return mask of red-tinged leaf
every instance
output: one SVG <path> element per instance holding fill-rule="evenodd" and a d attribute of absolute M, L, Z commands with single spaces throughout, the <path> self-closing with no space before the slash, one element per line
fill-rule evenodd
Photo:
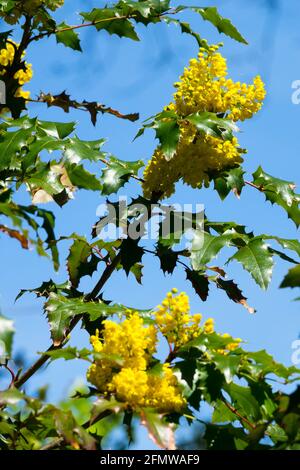
<path fill-rule="evenodd" d="M 164 420 L 163 416 L 149 410 L 144 410 L 141 414 L 141 424 L 147 428 L 149 437 L 157 446 L 163 449 L 168 450 L 176 450 L 175 438 L 174 433 L 174 425 L 168 423 Z"/>

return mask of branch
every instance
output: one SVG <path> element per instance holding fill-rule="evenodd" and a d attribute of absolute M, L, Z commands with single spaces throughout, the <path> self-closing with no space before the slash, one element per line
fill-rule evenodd
<path fill-rule="evenodd" d="M 60 28 L 45 32 L 38 34 L 34 36 L 30 39 L 30 42 L 35 41 L 47 36 L 49 37 L 51 35 L 61 33 L 67 31 L 71 31 L 86 27 L 95 26 L 100 23 L 112 21 L 116 20 L 129 19 L 136 17 L 136 15 L 122 15 L 124 16 L 119 16 L 115 17 L 107 18 L 102 19 L 87 23 L 83 23 L 79 25 L 75 25 L 63 28 Z"/>
<path fill-rule="evenodd" d="M 139 119 L 139 113 L 124 114 L 115 109 L 108 107 L 103 104 L 99 103 L 95 101 L 93 102 L 83 101 L 81 102 L 71 99 L 69 95 L 65 92 L 55 95 L 48 93 L 41 92 L 37 99 L 28 99 L 27 101 L 35 103 L 45 103 L 48 107 L 52 107 L 52 106 L 61 108 L 64 112 L 69 113 L 70 109 L 71 108 L 91 113 L 90 114 L 92 123 L 96 125 L 97 115 L 99 112 L 103 114 L 106 113 L 110 114 L 118 118 L 128 120 L 133 122 Z"/>
<path fill-rule="evenodd" d="M 224 397 L 222 400 L 229 410 L 237 416 L 237 418 L 245 423 L 252 429 L 256 429 L 256 425 L 255 425 L 252 423 L 246 418 L 240 414 L 238 410 L 231 405 Z"/>
<path fill-rule="evenodd" d="M 249 181 L 245 181 L 247 180 L 243 181 L 246 182 L 244 183 L 260 191 L 261 192 L 265 191 L 263 190 L 265 189 L 261 186 L 258 186 L 253 183 Z"/>

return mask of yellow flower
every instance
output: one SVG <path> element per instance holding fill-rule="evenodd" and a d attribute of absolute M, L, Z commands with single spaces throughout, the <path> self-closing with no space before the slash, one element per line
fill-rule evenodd
<path fill-rule="evenodd" d="M 21 68 L 15 73 L 13 78 L 17 81 L 20 86 L 16 91 L 14 95 L 16 97 L 20 97 L 26 100 L 30 99 L 30 92 L 22 90 L 22 86 L 27 83 L 32 79 L 33 73 L 31 64 L 24 62 Z M 19 45 L 12 40 L 8 40 L 4 48 L 0 50 L 0 75 L 2 76 L 9 72 L 9 68 L 13 63 L 16 51 Z"/>
<path fill-rule="evenodd" d="M 104 328 L 100 339 L 98 330 L 90 339 L 95 355 L 95 360 L 88 370 L 87 375 L 88 380 L 94 385 L 105 395 L 114 394 L 118 401 L 124 402 L 129 408 L 137 410 L 144 407 L 152 407 L 161 412 L 171 412 L 178 411 L 186 405 L 186 401 L 183 396 L 178 381 L 168 363 L 163 365 L 161 374 L 157 375 L 153 374 L 150 367 L 152 356 L 156 350 L 157 338 L 157 332 L 154 326 L 145 327 L 142 319 L 135 313 L 119 324 L 108 320 L 104 322 Z"/>
<path fill-rule="evenodd" d="M 227 78 L 227 65 L 226 60 L 218 51 L 219 46 L 211 46 L 208 51 L 201 48 L 197 59 L 192 59 L 178 82 L 174 85 L 176 89 L 173 102 L 164 109 L 176 112 L 179 120 L 180 137 L 175 154 L 169 162 L 167 162 L 159 146 L 145 169 L 143 187 L 144 195 L 149 198 L 155 196 L 161 199 L 171 196 L 175 189 L 175 183 L 180 180 L 194 188 L 201 188 L 204 183 L 207 187 L 214 174 L 223 170 L 232 168 L 241 164 L 243 160 L 241 156 L 246 151 L 240 148 L 236 137 L 225 141 L 220 137 L 211 136 L 198 131 L 194 125 L 184 119 L 189 114 L 199 112 L 211 112 L 219 114 L 234 121 L 249 119 L 260 109 L 266 93 L 260 76 L 255 77 L 251 85 L 233 81 Z"/>
<path fill-rule="evenodd" d="M 199 314 L 191 315 L 190 310 L 189 299 L 186 293 L 181 291 L 177 296 L 174 288 L 171 293 L 170 291 L 155 313 L 155 319 L 160 331 L 166 338 L 170 345 L 172 344 L 176 349 L 199 335 L 201 331 L 200 328 L 200 324 L 202 316 Z"/>

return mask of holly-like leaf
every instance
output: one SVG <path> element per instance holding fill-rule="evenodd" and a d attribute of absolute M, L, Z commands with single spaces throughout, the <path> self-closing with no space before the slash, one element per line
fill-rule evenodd
<path fill-rule="evenodd" d="M 14 323 L 13 321 L 1 315 L 0 316 L 0 365 L 2 361 L 7 359 L 11 356 L 12 348 L 13 337 L 15 332 Z"/>
<path fill-rule="evenodd" d="M 187 268 L 186 271 L 185 269 L 187 278 L 191 283 L 195 291 L 203 301 L 206 301 L 209 291 L 209 281 L 207 276 L 201 271 L 195 271 Z"/>
<path fill-rule="evenodd" d="M 62 295 L 51 292 L 47 301 L 44 306 L 50 328 L 51 336 L 54 346 L 60 346 L 68 333 L 70 322 L 76 315 L 88 315 L 90 320 L 94 321 L 100 318 L 104 318 L 109 315 L 124 313 L 127 307 L 118 305 L 109 305 L 101 301 L 91 302 L 87 302 L 83 297 L 71 298 L 67 298 Z"/>
<path fill-rule="evenodd" d="M 166 420 L 156 413 L 150 410 L 144 409 L 141 415 L 141 424 L 147 428 L 149 437 L 157 446 L 163 449 L 168 450 L 175 450 L 176 448 L 175 444 L 174 427 L 171 423 L 167 423 Z"/>
<path fill-rule="evenodd" d="M 177 264 L 179 253 L 178 253 L 167 247 L 159 243 L 158 242 L 156 253 L 158 257 L 160 260 L 160 266 L 165 275 L 166 271 L 167 273 L 172 274 Z"/>
<path fill-rule="evenodd" d="M 227 262 L 227 263 L 234 260 L 238 261 L 243 265 L 244 269 L 248 271 L 259 286 L 263 289 L 267 289 L 270 282 L 272 276 L 272 272 L 274 264 L 272 255 L 271 255 L 267 245 L 259 238 L 255 238 L 246 245 L 239 249 Z"/>
<path fill-rule="evenodd" d="M 229 355 L 224 355 L 216 353 L 213 357 L 213 361 L 215 365 L 216 369 L 218 369 L 224 376 L 227 384 L 231 383 L 238 370 L 240 363 L 240 358 L 239 356 Z"/>
<path fill-rule="evenodd" d="M 141 262 L 142 257 L 144 253 L 143 247 L 138 246 L 138 240 L 134 240 L 130 238 L 127 238 L 122 241 L 120 252 L 120 263 L 123 267 L 128 277 L 130 271 L 135 264 Z"/>
<path fill-rule="evenodd" d="M 248 44 L 246 40 L 240 33 L 237 29 L 231 22 L 230 20 L 225 18 L 220 15 L 216 7 L 211 7 L 201 8 L 193 7 L 192 9 L 201 15 L 203 19 L 208 21 L 212 24 L 218 29 L 219 33 L 223 33 L 226 35 L 239 42 L 247 45 Z"/>
<path fill-rule="evenodd" d="M 199 131 L 212 136 L 221 138 L 225 140 L 232 140 L 233 136 L 233 132 L 238 131 L 238 128 L 234 122 L 229 120 L 217 117 L 216 113 L 206 112 L 196 112 L 198 113 L 191 114 L 185 117 L 185 119 L 192 123 L 197 129 Z"/>
<path fill-rule="evenodd" d="M 247 302 L 247 299 L 243 294 L 241 290 L 236 283 L 232 280 L 225 280 L 218 276 L 214 281 L 217 287 L 225 291 L 228 297 L 235 302 L 240 304 L 245 307 L 248 311 L 248 312 L 252 314 L 256 312 L 254 308 L 249 306 Z"/>
<path fill-rule="evenodd" d="M 74 50 L 82 52 L 82 50 L 80 44 L 80 40 L 78 34 L 72 29 L 68 29 L 71 27 L 64 22 L 58 25 L 57 24 L 57 28 L 58 32 L 56 32 L 56 37 L 57 43 L 61 43 L 70 48 Z"/>
<path fill-rule="evenodd" d="M 300 225 L 300 211 L 299 207 L 300 199 L 300 195 L 295 193 L 295 184 L 292 182 L 273 177 L 264 171 L 260 166 L 253 175 L 253 184 L 262 192 L 263 192 L 267 200 L 273 204 L 275 203 L 282 207 L 287 213 L 289 218 L 295 223 L 297 227 Z"/>
<path fill-rule="evenodd" d="M 98 262 L 100 261 L 98 257 L 94 255 L 91 245 L 87 243 L 84 239 L 76 239 L 71 246 L 67 262 L 67 266 L 71 283 L 74 288 L 78 287 L 81 278 L 86 275 L 92 276 L 93 273 L 97 270 Z"/>
<path fill-rule="evenodd" d="M 132 162 L 120 160 L 114 157 L 110 157 L 109 161 L 107 161 L 107 167 L 103 169 L 101 180 L 102 182 L 102 194 L 109 195 L 118 191 L 122 187 L 123 187 L 130 177 L 137 176 L 139 170 L 144 164 L 142 160 Z"/>
<path fill-rule="evenodd" d="M 83 165 L 79 165 L 75 163 L 71 164 L 67 164 L 66 167 L 67 173 L 72 185 L 82 189 L 97 191 L 100 191 L 102 187 L 100 180 L 96 176 L 85 169 Z"/>
<path fill-rule="evenodd" d="M 80 350 L 79 351 L 76 347 L 72 347 L 71 346 L 61 349 L 55 349 L 51 351 L 47 351 L 39 354 L 45 355 L 50 357 L 51 361 L 53 361 L 59 359 L 63 359 L 67 361 L 77 359 L 88 360 L 89 356 L 91 355 L 91 351 L 88 349 L 84 348 Z"/>
<path fill-rule="evenodd" d="M 280 286 L 280 288 L 285 288 L 289 287 L 291 288 L 300 287 L 300 264 L 290 269 L 287 274 L 284 278 Z"/>
<path fill-rule="evenodd" d="M 244 170 L 240 167 L 229 170 L 219 175 L 214 180 L 214 187 L 217 192 L 223 201 L 231 191 L 238 197 L 240 196 L 242 190 L 245 185 L 244 178 Z"/>
<path fill-rule="evenodd" d="M 156 132 L 156 137 L 160 143 L 160 148 L 166 159 L 168 161 L 173 157 L 176 151 L 177 145 L 179 140 L 180 132 L 179 126 L 176 119 L 156 119 L 153 127 Z"/>
<path fill-rule="evenodd" d="M 254 398 L 251 390 L 249 387 L 245 387 L 232 382 L 230 384 L 226 384 L 224 388 L 231 398 L 234 406 L 237 411 L 242 415 L 253 421 L 258 421 L 261 416 L 260 406 L 256 399 Z"/>
<path fill-rule="evenodd" d="M 139 38 L 132 24 L 128 19 L 124 18 L 120 18 L 118 12 L 113 8 L 95 8 L 90 12 L 81 12 L 80 14 L 84 20 L 93 24 L 98 31 L 102 30 L 106 30 L 111 35 L 115 34 L 121 37 L 126 37 L 139 42 Z"/>
<path fill-rule="evenodd" d="M 200 270 L 216 256 L 222 248 L 229 245 L 231 241 L 233 236 L 232 232 L 226 233 L 220 236 L 214 236 L 204 231 L 196 231 L 194 235 L 190 257 L 193 269 L 196 271 Z"/>

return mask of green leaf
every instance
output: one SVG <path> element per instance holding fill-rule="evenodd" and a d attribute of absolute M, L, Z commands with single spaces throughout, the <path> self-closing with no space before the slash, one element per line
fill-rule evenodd
<path fill-rule="evenodd" d="M 76 126 L 76 122 L 71 122 L 67 123 L 59 122 L 37 121 L 37 132 L 42 135 L 45 134 L 53 137 L 59 139 L 64 139 L 70 135 L 74 130 Z"/>
<path fill-rule="evenodd" d="M 268 249 L 268 246 L 259 238 L 255 238 L 246 245 L 239 249 L 226 263 L 236 260 L 240 262 L 243 265 L 244 269 L 248 271 L 259 286 L 263 289 L 267 289 L 271 279 L 272 275 L 273 266 L 274 266 L 273 258 Z"/>
<path fill-rule="evenodd" d="M 259 420 L 261 416 L 260 407 L 258 402 L 253 396 L 252 392 L 250 388 L 241 386 L 232 382 L 229 384 L 225 384 L 224 388 L 231 398 L 234 406 L 239 413 L 251 420 L 255 421 L 255 422 Z"/>
<path fill-rule="evenodd" d="M 0 363 L 7 359 L 11 356 L 13 338 L 15 330 L 13 321 L 1 315 L 0 316 Z"/>
<path fill-rule="evenodd" d="M 220 15 L 216 7 L 210 7 L 202 8 L 192 7 L 193 10 L 201 15 L 203 19 L 208 21 L 214 25 L 218 29 L 219 33 L 223 33 L 226 35 L 239 42 L 247 45 L 248 44 L 246 40 L 240 33 L 237 29 L 231 22 L 230 20 L 225 18 Z"/>
<path fill-rule="evenodd" d="M 97 191 L 101 190 L 102 186 L 99 180 L 96 176 L 85 169 L 83 165 L 79 165 L 75 163 L 71 164 L 66 164 L 66 169 L 70 180 L 73 185 L 79 188 L 88 190 Z"/>
<path fill-rule="evenodd" d="M 0 170 L 3 170 L 9 168 L 12 160 L 17 152 L 21 151 L 22 147 L 26 146 L 27 140 L 31 134 L 31 129 L 23 129 L 12 132 L 6 132 L 0 136 Z"/>
<path fill-rule="evenodd" d="M 179 126 L 176 119 L 156 119 L 153 126 L 156 132 L 156 137 L 160 143 L 160 148 L 168 162 L 174 155 L 176 151 L 177 145 L 179 140 L 180 132 Z"/>
<path fill-rule="evenodd" d="M 94 255 L 91 246 L 83 239 L 76 239 L 73 243 L 70 249 L 69 255 L 67 261 L 67 266 L 71 283 L 73 287 L 77 288 L 80 280 L 83 276 L 87 275 L 91 276 L 97 269 L 99 258 Z"/>
<path fill-rule="evenodd" d="M 202 231 L 195 231 L 193 240 L 190 257 L 193 269 L 197 271 L 201 270 L 208 263 L 214 258 L 215 258 L 221 249 L 229 245 L 233 237 L 232 232 L 224 234 L 220 236 L 214 236 L 206 232 Z"/>
<path fill-rule="evenodd" d="M 65 147 L 64 156 L 72 163 L 79 163 L 81 160 L 86 159 L 90 161 L 98 161 L 106 156 L 100 149 L 105 142 L 105 139 L 100 139 L 93 141 L 83 141 L 76 136 L 65 141 Z"/>
<path fill-rule="evenodd" d="M 216 367 L 224 376 L 227 384 L 231 383 L 239 368 L 240 362 L 241 360 L 239 356 L 217 354 L 217 353 L 213 355 L 213 359 L 212 359 Z"/>
<path fill-rule="evenodd" d="M 71 27 L 64 22 L 58 25 L 57 24 L 57 29 L 59 32 L 56 32 L 56 37 L 57 43 L 61 43 L 70 48 L 74 50 L 82 52 L 82 51 L 78 34 L 73 30 L 71 29 L 63 31 L 59 31 L 63 29 L 69 28 Z"/>
<path fill-rule="evenodd" d="M 98 31 L 102 30 L 106 30 L 111 35 L 115 34 L 121 37 L 126 37 L 139 42 L 139 38 L 132 24 L 128 19 L 124 18 L 119 18 L 118 20 L 119 15 L 114 8 L 105 8 L 101 9 L 95 8 L 90 12 L 85 12 L 79 13 L 85 21 L 93 23 L 95 27 Z"/>
<path fill-rule="evenodd" d="M 280 286 L 280 288 L 285 288 L 289 287 L 291 288 L 300 287 L 300 264 L 290 269 L 287 274 L 284 278 Z"/>
<path fill-rule="evenodd" d="M 166 450 L 175 450 L 175 439 L 172 425 L 166 422 L 165 418 L 158 414 L 150 410 L 144 409 L 141 415 L 141 424 L 147 428 L 150 439 L 159 447 Z"/>
<path fill-rule="evenodd" d="M 103 169 L 102 176 L 102 195 L 109 195 L 116 192 L 128 182 L 129 178 L 134 175 L 137 176 L 139 170 L 144 164 L 142 160 L 132 162 L 124 161 L 118 159 L 114 157 L 110 157 L 109 161 L 107 161 L 107 167 Z"/>
<path fill-rule="evenodd" d="M 39 354 L 45 355 L 50 357 L 52 362 L 53 361 L 58 359 L 71 360 L 76 359 L 80 359 L 87 360 L 90 355 L 91 355 L 91 351 L 85 348 L 80 350 L 79 350 L 75 347 L 69 347 L 61 349 L 56 349 L 51 351 L 47 351 Z"/>
<path fill-rule="evenodd" d="M 238 167 L 227 171 L 219 175 L 214 180 L 214 188 L 218 193 L 221 199 L 224 200 L 230 192 L 232 190 L 235 195 L 239 197 L 245 184 L 244 179 L 244 170 L 240 167 Z"/>
<path fill-rule="evenodd" d="M 215 405 L 214 406 L 214 411 L 212 417 L 212 423 L 220 423 L 233 422 L 237 420 L 237 418 L 235 414 L 227 407 L 223 401 L 219 400 L 217 400 Z"/>
<path fill-rule="evenodd" d="M 233 132 L 239 131 L 236 124 L 232 121 L 217 117 L 215 113 L 207 112 L 196 112 L 198 113 L 191 114 L 185 117 L 185 119 L 192 123 L 196 127 L 198 131 L 204 132 L 204 133 L 212 136 L 221 138 L 225 140 L 232 140 Z"/>
<path fill-rule="evenodd" d="M 26 400 L 27 397 L 17 389 L 15 388 L 11 388 L 5 391 L 0 391 L 0 406 L 4 405 L 2 404 L 9 405 L 14 405 L 18 404 L 21 400 Z"/>
<path fill-rule="evenodd" d="M 267 200 L 273 204 L 275 203 L 282 207 L 287 213 L 289 218 L 294 222 L 297 227 L 300 225 L 300 211 L 299 207 L 300 199 L 300 195 L 295 193 L 295 183 L 277 178 L 267 174 L 260 166 L 253 175 L 253 182 L 265 196 Z"/>
<path fill-rule="evenodd" d="M 44 307 L 50 327 L 51 337 L 55 346 L 60 346 L 63 341 L 66 337 L 72 318 L 78 315 L 88 315 L 91 321 L 111 315 L 119 313 L 124 313 L 127 307 L 118 305 L 107 305 L 106 303 L 98 301 L 92 302 L 87 302 L 83 297 L 77 298 L 67 298 L 61 295 L 51 292 L 48 300 L 45 304 Z"/>

